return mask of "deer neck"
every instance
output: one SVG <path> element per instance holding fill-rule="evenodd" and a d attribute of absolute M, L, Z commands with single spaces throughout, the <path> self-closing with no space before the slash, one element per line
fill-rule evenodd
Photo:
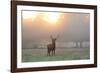
<path fill-rule="evenodd" d="M 55 46 L 55 42 L 51 42 L 53 43 L 51 44 Z"/>

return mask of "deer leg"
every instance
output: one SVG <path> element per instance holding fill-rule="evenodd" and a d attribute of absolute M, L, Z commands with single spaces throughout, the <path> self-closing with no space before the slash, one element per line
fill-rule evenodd
<path fill-rule="evenodd" d="M 52 50 L 50 50 L 50 56 L 52 56 Z"/>
<path fill-rule="evenodd" d="M 54 53 L 52 49 L 52 57 Z"/>
<path fill-rule="evenodd" d="M 52 49 L 51 54 L 53 57 L 53 51 Z"/>
<path fill-rule="evenodd" d="M 54 51 L 54 56 L 55 54 L 55 49 Z"/>
<path fill-rule="evenodd" d="M 52 50 L 49 51 L 49 56 L 53 55 L 52 54 Z"/>
<path fill-rule="evenodd" d="M 52 50 L 52 57 L 54 54 L 54 50 Z"/>
<path fill-rule="evenodd" d="M 52 57 L 54 54 L 54 50 L 52 50 Z"/>
<path fill-rule="evenodd" d="M 49 53 L 49 57 L 51 53 L 51 52 L 50 50 Z"/>
<path fill-rule="evenodd" d="M 55 49 L 54 51 L 54 56 L 55 54 Z"/>

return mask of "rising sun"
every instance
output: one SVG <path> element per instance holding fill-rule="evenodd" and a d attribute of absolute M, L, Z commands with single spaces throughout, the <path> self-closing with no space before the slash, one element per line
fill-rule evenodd
<path fill-rule="evenodd" d="M 48 12 L 44 13 L 44 15 L 43 20 L 51 24 L 56 24 L 60 21 L 59 20 L 61 14 L 60 13 L 52 12 Z"/>
<path fill-rule="evenodd" d="M 36 18 L 36 20 L 40 18 L 42 18 L 40 19 L 48 23 L 49 24 L 57 25 L 61 20 L 60 19 L 62 14 L 57 12 L 44 12 L 30 11 L 24 11 L 23 14 L 23 18 L 28 19 L 30 19 L 35 20 Z"/>

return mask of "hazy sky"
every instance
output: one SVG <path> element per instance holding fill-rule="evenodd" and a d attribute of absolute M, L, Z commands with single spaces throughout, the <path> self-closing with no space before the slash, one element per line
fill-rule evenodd
<path fill-rule="evenodd" d="M 90 33 L 90 18 L 89 20 L 90 15 L 85 13 L 69 13 L 65 12 L 67 13 L 59 12 L 44 12 L 40 11 L 42 12 L 30 11 L 22 11 L 22 34 L 23 32 L 22 36 L 23 40 L 31 41 L 29 40 L 36 41 L 41 41 L 48 40 L 50 39 L 50 35 L 55 36 L 59 35 L 58 41 L 75 41 L 80 40 L 89 41 Z"/>

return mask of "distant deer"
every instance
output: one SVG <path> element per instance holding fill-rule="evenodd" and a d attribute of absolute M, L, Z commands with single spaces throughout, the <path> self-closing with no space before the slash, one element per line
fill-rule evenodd
<path fill-rule="evenodd" d="M 52 43 L 47 45 L 47 50 L 48 48 L 47 52 L 47 55 L 50 56 L 51 55 L 55 55 L 56 42 L 57 38 L 53 38 L 51 35 L 50 39 L 51 37 Z"/>

